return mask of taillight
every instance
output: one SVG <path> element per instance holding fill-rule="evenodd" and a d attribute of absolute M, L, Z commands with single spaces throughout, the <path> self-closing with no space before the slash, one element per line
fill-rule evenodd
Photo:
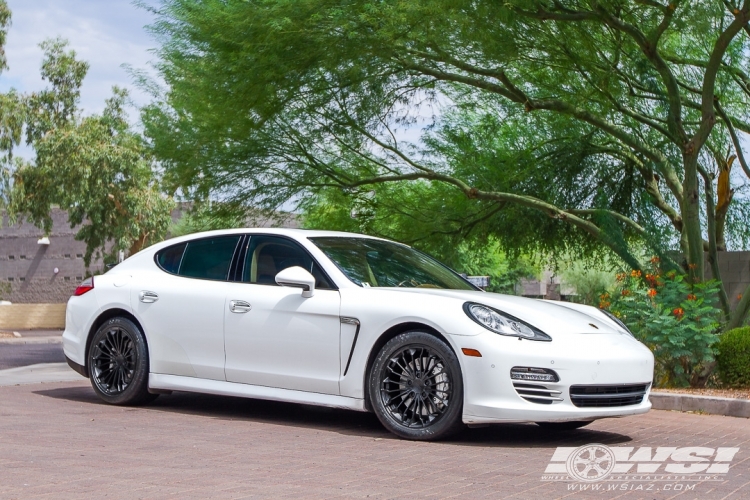
<path fill-rule="evenodd" d="M 94 288 L 94 281 L 93 277 L 89 277 L 80 284 L 76 289 L 73 295 L 76 296 L 80 296 L 88 292 Z"/>

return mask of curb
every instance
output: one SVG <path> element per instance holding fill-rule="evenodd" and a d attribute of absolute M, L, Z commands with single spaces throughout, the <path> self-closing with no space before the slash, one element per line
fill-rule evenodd
<path fill-rule="evenodd" d="M 4 338 L 0 338 L 0 345 L 5 344 L 21 344 L 19 345 L 28 344 L 58 344 L 62 343 L 62 336 L 47 336 L 43 337 L 22 337 Z"/>
<path fill-rule="evenodd" d="M 32 365 L 0 370 L 0 387 L 42 383 L 73 382 L 87 380 L 77 373 L 71 370 L 67 363 L 42 363 Z"/>
<path fill-rule="evenodd" d="M 650 395 L 650 400 L 652 404 L 652 409 L 673 411 L 690 412 L 688 411 L 717 415 L 745 418 L 750 418 L 750 400 L 681 394 L 652 392 Z"/>

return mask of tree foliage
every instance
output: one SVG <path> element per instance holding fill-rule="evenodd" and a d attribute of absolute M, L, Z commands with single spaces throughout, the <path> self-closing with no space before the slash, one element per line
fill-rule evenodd
<path fill-rule="evenodd" d="M 750 1 L 648 2 L 577 0 L 514 0 L 499 2 L 455 0 L 395 1 L 276 0 L 165 0 L 154 28 L 162 43 L 159 67 L 168 87 L 160 103 L 145 110 L 143 117 L 156 155 L 164 161 L 172 188 L 272 206 L 340 189 L 365 210 L 386 206 L 387 193 L 399 194 L 380 217 L 403 207 L 409 217 L 432 212 L 430 229 L 494 235 L 507 248 L 539 247 L 613 252 L 633 269 L 644 268 L 636 248 L 651 247 L 667 262 L 666 250 L 681 249 L 692 282 L 704 280 L 703 257 L 707 252 L 714 276 L 720 276 L 717 256 L 730 237 L 746 238 L 747 199 L 742 193 L 750 172 L 740 146 L 740 134 L 750 133 L 750 78 L 746 72 L 750 47 Z M 742 321 L 750 307 L 750 289 L 733 312 L 722 286 L 721 304 L 731 326 Z M 427 193 L 420 208 L 406 202 L 410 192 Z"/>
<path fill-rule="evenodd" d="M 67 211 L 71 227 L 80 226 L 75 238 L 86 242 L 85 262 L 87 266 L 96 252 L 127 250 L 131 255 L 151 242 L 162 240 L 171 222 L 172 200 L 162 195 L 155 181 L 153 161 L 140 135 L 131 129 L 125 111 L 127 92 L 115 87 L 101 115 L 82 116 L 79 107 L 81 85 L 89 66 L 76 58 L 75 52 L 68 50 L 63 40 L 53 39 L 41 43 L 44 54 L 41 70 L 42 79 L 48 83 L 48 88 L 23 96 L 14 91 L 3 95 L 3 123 L 10 124 L 0 136 L 0 146 L 5 152 L 3 194 L 12 220 L 19 216 L 25 217 L 49 233 L 52 223 L 50 209 L 54 204 Z M 35 156 L 32 162 L 12 157 L 13 148 L 23 141 L 34 149 Z"/>

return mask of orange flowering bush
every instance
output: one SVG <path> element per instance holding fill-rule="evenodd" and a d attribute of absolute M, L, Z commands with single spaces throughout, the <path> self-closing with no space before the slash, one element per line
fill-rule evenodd
<path fill-rule="evenodd" d="M 651 268 L 643 272 L 634 270 L 628 273 L 619 273 L 615 290 L 600 297 L 600 308 L 609 310 L 624 322 L 637 338 L 643 342 L 654 352 L 656 363 L 656 384 L 663 386 L 675 386 L 698 385 L 705 379 L 704 372 L 707 365 L 713 361 L 714 350 L 720 318 L 720 310 L 715 302 L 718 286 L 715 281 L 698 284 L 690 284 L 687 275 L 671 271 L 663 274 L 659 266 L 659 259 L 651 259 Z"/>

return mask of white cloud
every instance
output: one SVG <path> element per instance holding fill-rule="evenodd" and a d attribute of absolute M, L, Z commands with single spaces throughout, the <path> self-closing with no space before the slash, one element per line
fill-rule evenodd
<path fill-rule="evenodd" d="M 42 54 L 38 44 L 46 39 L 60 36 L 68 40 L 80 58 L 90 63 L 89 72 L 83 84 L 81 96 L 81 106 L 86 114 L 101 112 L 114 84 L 127 88 L 136 104 L 142 105 L 148 102 L 148 96 L 134 86 L 130 77 L 123 65 L 129 65 L 136 69 L 149 69 L 148 63 L 156 57 L 149 51 L 158 45 L 143 27 L 152 22 L 152 14 L 136 6 L 129 0 L 6 0 L 12 12 L 12 25 L 9 30 L 6 47 L 9 69 L 0 74 L 0 91 L 6 91 L 12 87 L 22 92 L 28 92 L 43 88 L 44 84 L 39 76 Z"/>

